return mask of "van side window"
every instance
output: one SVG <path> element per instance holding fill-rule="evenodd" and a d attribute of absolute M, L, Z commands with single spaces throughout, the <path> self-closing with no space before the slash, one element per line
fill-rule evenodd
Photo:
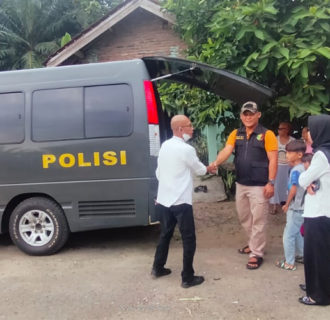
<path fill-rule="evenodd" d="M 62 89 L 40 90 L 33 92 L 32 113 L 32 136 L 33 140 L 38 141 L 63 140 L 70 139 L 79 139 L 84 137 L 83 116 L 83 88 L 64 88 Z"/>
<path fill-rule="evenodd" d="M 126 84 L 121 84 L 117 85 L 111 85 L 88 87 L 85 88 L 85 120 L 86 138 L 103 137 L 127 136 L 132 132 L 133 120 L 133 101 L 131 87 Z"/>
<path fill-rule="evenodd" d="M 25 114 L 24 109 L 24 94 L 21 92 L 16 92 L 14 93 L 1 93 L 0 96 L 0 143 L 19 143 L 23 141 L 25 136 L 25 130 L 24 121 Z"/>
<path fill-rule="evenodd" d="M 86 87 L 40 90 L 33 92 L 32 107 L 32 139 L 36 141 L 43 141 L 77 139 L 103 137 L 126 136 L 132 132 L 133 122 L 133 100 L 131 86 L 124 84 L 117 85 L 106 85 Z"/>

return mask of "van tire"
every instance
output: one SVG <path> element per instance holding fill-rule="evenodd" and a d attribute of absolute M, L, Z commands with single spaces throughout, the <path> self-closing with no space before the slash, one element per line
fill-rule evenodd
<path fill-rule="evenodd" d="M 57 203 L 49 199 L 41 197 L 33 197 L 22 201 L 13 211 L 10 217 L 9 224 L 9 231 L 12 240 L 17 247 L 24 252 L 30 255 L 40 256 L 53 254 L 63 247 L 67 240 L 70 232 L 63 210 Z"/>

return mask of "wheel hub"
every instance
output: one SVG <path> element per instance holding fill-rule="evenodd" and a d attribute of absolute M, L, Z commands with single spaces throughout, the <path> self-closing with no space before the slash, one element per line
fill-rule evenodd
<path fill-rule="evenodd" d="M 42 246 L 50 242 L 54 234 L 55 227 L 50 215 L 46 212 L 42 210 L 30 210 L 23 214 L 19 222 L 19 232 L 21 236 L 25 242 L 32 246 Z"/>

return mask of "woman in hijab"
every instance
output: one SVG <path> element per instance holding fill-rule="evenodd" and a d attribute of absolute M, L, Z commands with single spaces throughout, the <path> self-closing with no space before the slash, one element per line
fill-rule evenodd
<path fill-rule="evenodd" d="M 304 206 L 304 261 L 306 288 L 306 296 L 299 298 L 299 302 L 308 305 L 330 305 L 330 200 L 329 202 L 330 191 L 330 115 L 319 115 L 315 116 L 310 116 L 308 120 L 309 133 L 311 137 L 314 156 L 308 169 L 299 176 L 299 184 L 307 190 Z M 299 285 L 304 290 L 303 285 Z"/>

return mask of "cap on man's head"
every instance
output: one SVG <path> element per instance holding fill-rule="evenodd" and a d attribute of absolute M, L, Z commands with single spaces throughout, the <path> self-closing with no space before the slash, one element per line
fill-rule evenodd
<path fill-rule="evenodd" d="M 244 103 L 241 109 L 241 113 L 244 113 L 245 111 L 249 111 L 253 113 L 257 113 L 258 111 L 258 107 L 256 103 L 252 101 L 247 101 L 249 102 Z"/>

